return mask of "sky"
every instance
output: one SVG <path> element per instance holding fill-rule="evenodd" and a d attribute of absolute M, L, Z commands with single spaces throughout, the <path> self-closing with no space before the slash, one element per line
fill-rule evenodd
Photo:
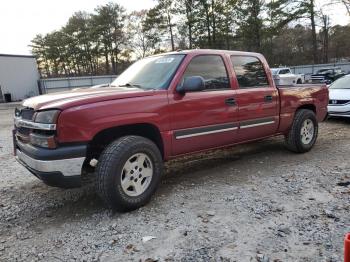
<path fill-rule="evenodd" d="M 71 15 L 77 11 L 84 11 L 91 12 L 99 5 L 106 4 L 112 0 L 57 0 L 59 1 L 47 0 L 0 0 L 0 54 L 19 54 L 26 55 L 30 54 L 30 49 L 28 46 L 36 34 L 45 34 L 58 29 L 65 25 Z M 155 0 L 113 0 L 114 1 L 125 7 L 127 11 L 131 11 L 151 8 L 155 4 Z M 327 13 L 331 15 L 331 20 L 332 24 L 339 24 L 344 25 L 350 22 L 349 16 L 346 15 L 345 8 L 335 7 L 331 8 L 327 7 Z M 318 4 L 322 5 L 325 0 L 318 0 Z"/>
<path fill-rule="evenodd" d="M 30 49 L 28 46 L 33 38 L 38 34 L 45 34 L 58 29 L 65 25 L 71 15 L 77 11 L 83 11 L 92 12 L 97 6 L 105 4 L 112 0 L 60 0 L 56 1 L 52 0 L 0 0 L 0 54 L 22 54 L 26 55 L 30 54 Z M 113 0 L 125 7 L 127 11 L 131 11 L 152 8 L 155 4 L 155 0 Z"/>

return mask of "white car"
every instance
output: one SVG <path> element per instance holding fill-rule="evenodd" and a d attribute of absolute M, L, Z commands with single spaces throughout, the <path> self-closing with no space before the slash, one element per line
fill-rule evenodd
<path fill-rule="evenodd" d="M 328 112 L 329 116 L 346 117 L 350 117 L 350 75 L 347 75 L 337 80 L 332 84 L 330 85 L 329 90 L 329 99 Z"/>
<path fill-rule="evenodd" d="M 291 68 L 272 68 L 271 71 L 276 85 L 286 85 L 303 84 L 305 81 L 305 76 L 301 74 L 293 74 L 290 69 Z"/>

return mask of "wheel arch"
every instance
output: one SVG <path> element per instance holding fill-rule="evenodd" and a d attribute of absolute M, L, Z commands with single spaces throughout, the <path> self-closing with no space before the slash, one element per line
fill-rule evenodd
<path fill-rule="evenodd" d="M 310 103 L 311 104 L 305 104 L 298 107 L 296 111 L 304 109 L 310 110 L 314 112 L 316 115 L 317 113 L 316 107 L 315 105 Z"/>
<path fill-rule="evenodd" d="M 161 153 L 161 154 L 164 159 L 164 145 L 162 137 L 160 131 L 157 126 L 149 123 L 138 123 L 136 124 L 132 124 L 113 127 L 102 130 L 96 134 L 93 138 L 88 144 L 87 155 L 87 159 L 91 160 L 92 159 L 98 159 L 100 155 L 107 145 L 109 145 L 113 141 L 121 137 L 130 135 L 134 135 L 144 137 L 149 139 L 156 144 Z"/>

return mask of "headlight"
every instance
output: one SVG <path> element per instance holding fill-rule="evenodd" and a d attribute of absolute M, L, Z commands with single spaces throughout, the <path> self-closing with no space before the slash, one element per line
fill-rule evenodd
<path fill-rule="evenodd" d="M 37 112 L 35 116 L 34 122 L 38 123 L 51 124 L 55 124 L 57 120 L 58 116 L 60 112 L 59 110 L 48 110 L 50 111 L 45 111 Z"/>

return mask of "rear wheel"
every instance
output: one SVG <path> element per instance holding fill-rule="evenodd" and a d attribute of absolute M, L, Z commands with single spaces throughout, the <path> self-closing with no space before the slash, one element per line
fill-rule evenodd
<path fill-rule="evenodd" d="M 144 205 L 149 201 L 156 190 L 161 178 L 163 164 L 161 155 L 157 146 L 151 140 L 138 136 L 125 136 L 111 143 L 100 156 L 98 165 L 96 171 L 96 182 L 97 192 L 99 195 L 109 207 L 118 211 L 128 211 L 136 209 Z"/>
<path fill-rule="evenodd" d="M 297 84 L 302 84 L 302 80 L 300 79 L 298 79 L 297 82 Z"/>
<path fill-rule="evenodd" d="M 292 151 L 298 153 L 304 153 L 310 151 L 314 145 L 317 139 L 318 133 L 318 123 L 314 112 L 310 110 L 305 109 L 301 109 L 296 112 L 294 120 L 291 128 L 289 132 L 286 136 L 286 140 L 287 148 Z"/>

